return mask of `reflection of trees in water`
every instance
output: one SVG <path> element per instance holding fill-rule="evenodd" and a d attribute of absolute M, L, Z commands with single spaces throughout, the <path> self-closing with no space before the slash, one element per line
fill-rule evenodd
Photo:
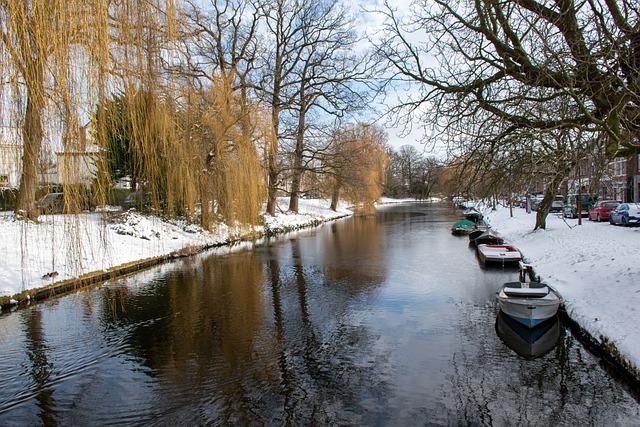
<path fill-rule="evenodd" d="M 459 339 L 464 341 L 461 346 L 466 351 L 456 353 L 452 356 L 449 382 L 444 391 L 448 414 L 448 421 L 455 420 L 468 424 L 481 425 L 504 424 L 527 425 L 547 425 L 570 424 L 579 419 L 588 419 L 597 425 L 615 424 L 616 416 L 626 419 L 638 414 L 637 404 L 615 381 L 599 368 L 593 357 L 567 332 L 552 351 L 539 359 L 529 360 L 516 355 L 502 343 L 490 326 L 495 316 L 495 308 L 483 307 L 460 306 L 469 311 L 466 316 L 460 316 L 467 321 L 459 323 Z"/>
<path fill-rule="evenodd" d="M 102 315 L 106 323 L 116 325 L 128 334 L 128 344 L 132 351 L 164 381 L 169 380 L 170 389 L 165 391 L 170 399 L 175 397 L 175 404 L 183 399 L 209 398 L 205 389 L 223 387 L 225 395 L 245 394 L 234 381 L 251 363 L 253 356 L 253 341 L 263 319 L 263 304 L 260 288 L 262 273 L 260 258 L 252 252 L 241 252 L 228 257 L 212 256 L 197 267 L 185 263 L 183 269 L 169 273 L 166 277 L 140 292 L 134 292 L 125 286 L 115 289 L 127 293 L 126 297 L 105 294 Z M 184 389 L 184 396 L 173 389 Z"/>
<path fill-rule="evenodd" d="M 318 279 L 317 272 L 303 265 L 299 240 L 291 240 L 291 265 L 281 266 L 276 248 L 270 248 L 269 264 L 276 340 L 278 348 L 278 365 L 280 382 L 275 392 L 281 408 L 271 407 L 272 415 L 262 421 L 294 424 L 327 423 L 359 423 L 366 419 L 375 420 L 384 414 L 389 391 L 385 376 L 388 362 L 385 355 L 375 355 L 374 342 L 364 327 L 349 324 L 348 319 L 338 318 L 344 313 L 339 308 L 337 313 L 323 313 L 336 321 L 328 331 L 323 324 L 315 324 L 312 316 L 314 309 L 337 308 L 343 305 L 315 305 L 316 301 L 310 301 L 308 276 Z M 283 314 L 283 305 L 286 298 L 288 311 L 297 311 L 297 320 L 289 313 Z M 315 290 L 320 292 L 319 299 L 323 299 L 325 288 L 314 286 Z"/>
<path fill-rule="evenodd" d="M 234 253 L 224 257 L 212 256 L 196 266 L 185 263 L 182 269 L 171 273 L 151 286 L 140 288 L 122 286 L 103 292 L 102 317 L 107 326 L 119 328 L 127 335 L 128 350 L 149 367 L 159 386 L 156 397 L 148 397 L 154 404 L 153 410 L 169 422 L 220 422 L 232 424 L 271 423 L 307 424 L 312 423 L 358 423 L 375 421 L 384 416 L 388 394 L 388 361 L 386 355 L 375 349 L 376 341 L 366 328 L 353 323 L 349 308 L 360 295 L 365 295 L 383 280 L 384 245 L 374 219 L 364 221 L 347 233 L 355 232 L 358 236 L 339 236 L 339 243 L 329 244 L 336 252 L 326 261 L 318 253 L 315 244 L 310 245 L 313 265 L 304 264 L 302 253 L 306 248 L 299 240 L 277 244 L 262 251 Z M 365 250 L 368 263 L 376 264 L 374 269 L 343 258 Z M 352 275 L 338 275 L 336 270 L 350 265 L 357 270 Z"/>
<path fill-rule="evenodd" d="M 53 389 L 50 383 L 50 379 L 53 367 L 47 357 L 48 349 L 44 334 L 42 322 L 42 312 L 40 307 L 33 307 L 25 312 L 22 316 L 24 327 L 27 355 L 31 365 L 29 373 L 35 383 L 33 387 L 40 412 L 38 413 L 43 425 L 54 425 L 56 421 L 55 403 L 53 397 Z"/>
<path fill-rule="evenodd" d="M 370 215 L 355 218 L 354 220 L 331 225 L 332 237 L 323 239 L 324 246 L 321 255 L 323 259 L 325 282 L 329 285 L 346 285 L 344 291 L 358 293 L 362 290 L 368 290 L 379 285 L 384 281 L 386 274 L 386 244 L 384 231 L 382 226 L 378 221 L 375 215 Z"/>

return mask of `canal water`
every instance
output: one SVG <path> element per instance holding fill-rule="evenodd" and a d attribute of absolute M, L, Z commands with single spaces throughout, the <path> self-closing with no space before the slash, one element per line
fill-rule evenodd
<path fill-rule="evenodd" d="M 449 227 L 458 214 L 445 205 L 408 204 L 381 208 L 376 214 L 345 219 L 315 229 L 256 244 L 254 248 L 205 255 L 179 261 L 100 286 L 0 316 L 0 425 L 63 424 L 67 425 L 126 424 L 293 424 L 418 425 L 422 424 L 525 425 L 634 425 L 640 421 L 638 394 L 608 373 L 560 322 L 552 321 L 532 334 L 499 315 L 494 295 L 500 284 L 518 277 L 514 270 L 482 269 L 466 237 L 452 237 Z"/>

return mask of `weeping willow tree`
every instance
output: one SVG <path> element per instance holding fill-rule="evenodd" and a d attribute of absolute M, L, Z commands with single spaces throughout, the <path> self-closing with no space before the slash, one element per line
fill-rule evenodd
<path fill-rule="evenodd" d="M 213 80 L 211 85 L 201 91 L 189 90 L 186 97 L 187 102 L 182 113 L 183 120 L 181 127 L 184 141 L 189 141 L 193 162 L 191 167 L 198 172 L 196 183 L 201 204 L 201 225 L 207 229 L 217 222 L 251 224 L 257 224 L 265 195 L 264 172 L 258 155 L 256 142 L 269 133 L 258 106 L 248 104 L 242 95 L 234 92 L 232 74 Z"/>
<path fill-rule="evenodd" d="M 98 152 L 105 149 L 113 123 L 106 108 L 106 100 L 116 89 L 124 93 L 124 114 L 130 141 L 128 151 L 133 163 L 132 167 L 152 197 L 155 206 L 166 214 L 193 213 L 198 195 L 208 197 L 202 201 L 216 209 L 203 209 L 204 217 L 215 211 L 225 221 L 256 222 L 260 201 L 260 168 L 255 166 L 256 156 L 250 116 L 254 110 L 239 102 L 228 82 L 215 84 L 198 94 L 200 98 L 194 105 L 209 105 L 199 111 L 203 131 L 197 140 L 184 141 L 185 132 L 194 134 L 184 126 L 184 108 L 175 101 L 183 90 L 176 75 L 165 69 L 174 56 L 179 23 L 176 6 L 172 0 L 125 0 L 116 3 L 106 0 L 2 0 L 0 6 L 1 54 L 8 59 L 0 64 L 3 86 L 0 92 L 3 123 L 20 131 L 23 150 L 20 185 L 16 208 L 17 215 L 36 220 L 38 213 L 35 202 L 38 185 L 38 165 L 46 142 L 50 144 L 60 141 L 55 149 L 76 152 L 87 151 L 84 124 L 98 105 L 92 125 L 92 141 Z M 94 184 L 94 202 L 103 203 L 108 174 L 100 172 Z M 65 205 L 72 206 L 80 196 L 70 185 L 65 192 Z M 99 155 L 97 161 L 101 172 L 106 171 L 105 156 Z M 72 184 L 65 170 L 62 185 Z M 206 177 L 197 169 L 201 165 L 206 171 Z"/>
<path fill-rule="evenodd" d="M 325 191 L 329 191 L 331 198 L 331 209 L 335 210 L 340 197 L 345 199 L 357 205 L 362 205 L 366 208 L 372 207 L 382 194 L 389 162 L 388 154 L 385 148 L 386 132 L 377 126 L 363 123 L 359 123 L 337 130 L 332 137 L 330 148 L 324 158 L 324 168 L 323 172 L 328 177 L 325 181 Z"/>
<path fill-rule="evenodd" d="M 17 215 L 36 220 L 35 198 L 38 182 L 38 166 L 45 139 L 52 139 L 61 134 L 64 148 L 77 149 L 82 142 L 80 121 L 83 112 L 82 107 L 97 96 L 99 86 L 104 85 L 109 55 L 109 0 L 1 0 L 0 5 L 0 50 L 3 60 L 0 64 L 2 124 L 16 133 L 22 142 L 21 174 L 16 209 Z"/>
<path fill-rule="evenodd" d="M 256 224 L 263 199 L 263 172 L 255 149 L 261 137 L 262 115 L 244 96 L 239 96 L 233 85 L 233 68 L 209 85 L 196 85 L 172 66 L 178 61 L 183 14 L 173 0 L 0 0 L 0 109 L 1 125 L 14 130 L 22 150 L 20 183 L 16 206 L 16 217 L 37 221 L 36 195 L 40 184 L 39 169 L 50 152 L 76 153 L 80 159 L 90 152 L 98 172 L 79 186 L 76 162 L 58 159 L 58 170 L 63 186 L 65 213 L 79 213 L 86 205 L 86 195 L 91 193 L 94 205 L 103 204 L 110 181 L 108 170 L 108 137 L 113 125 L 107 106 L 114 93 L 123 93 L 123 116 L 130 143 L 127 149 L 141 186 L 148 192 L 157 211 L 167 216 L 184 215 L 194 220 L 200 211 L 203 224 L 208 228 L 218 221 Z M 69 215 L 64 218 L 65 263 L 75 274 L 81 272 L 80 261 L 88 256 L 87 234 L 81 232 L 82 215 Z M 27 230 L 37 229 L 26 224 L 21 239 L 23 271 L 28 269 L 26 252 Z M 105 246 L 107 233 L 101 233 Z"/>
<path fill-rule="evenodd" d="M 245 89 L 237 90 L 238 70 L 233 64 L 210 72 L 205 82 L 193 81 L 192 76 L 177 65 L 191 60 L 180 56 L 176 46 L 189 44 L 190 29 L 176 19 L 175 7 L 166 5 L 166 13 L 158 15 L 156 9 L 141 6 L 137 3 L 118 9 L 117 22 L 123 23 L 118 28 L 119 39 L 116 54 L 124 88 L 123 105 L 119 111 L 121 123 L 116 125 L 128 133 L 126 150 L 133 174 L 144 190 L 150 193 L 155 208 L 166 215 L 184 214 L 194 220 L 199 212 L 201 224 L 208 230 L 216 222 L 257 224 L 263 197 L 263 173 L 257 153 L 257 144 L 261 120 L 257 108 L 248 101 Z M 114 119 L 108 107 L 96 114 L 97 128 L 102 128 L 107 142 L 113 133 Z"/>

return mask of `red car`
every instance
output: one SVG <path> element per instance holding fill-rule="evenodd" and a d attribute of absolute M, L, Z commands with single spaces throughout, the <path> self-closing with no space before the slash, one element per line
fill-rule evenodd
<path fill-rule="evenodd" d="M 596 203 L 593 207 L 589 209 L 589 219 L 593 221 L 608 221 L 610 212 L 616 208 L 621 202 L 613 200 L 604 200 Z"/>

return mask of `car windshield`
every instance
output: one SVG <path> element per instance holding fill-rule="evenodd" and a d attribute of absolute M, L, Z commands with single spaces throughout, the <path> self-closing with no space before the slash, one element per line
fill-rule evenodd
<path fill-rule="evenodd" d="M 618 203 L 616 202 L 606 202 L 608 203 L 603 203 L 602 207 L 610 209 L 613 209 L 617 207 L 618 205 Z"/>

